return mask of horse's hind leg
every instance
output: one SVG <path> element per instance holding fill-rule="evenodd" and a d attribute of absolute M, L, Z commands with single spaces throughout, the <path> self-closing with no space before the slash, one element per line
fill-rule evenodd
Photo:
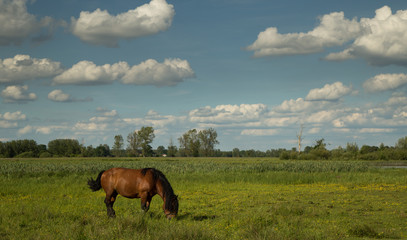
<path fill-rule="evenodd" d="M 141 209 L 145 211 L 146 213 L 149 210 L 150 204 L 152 197 L 146 192 L 145 192 L 140 195 L 141 201 Z"/>
<path fill-rule="evenodd" d="M 114 191 L 114 192 L 110 194 L 106 194 L 105 202 L 107 209 L 107 213 L 108 217 L 110 217 L 114 218 L 115 216 L 115 212 L 113 208 L 113 205 L 116 199 L 117 195 L 118 195 L 116 191 Z"/>

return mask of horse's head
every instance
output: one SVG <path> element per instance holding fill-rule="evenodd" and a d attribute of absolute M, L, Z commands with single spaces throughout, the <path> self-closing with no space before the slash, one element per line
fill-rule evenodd
<path fill-rule="evenodd" d="M 178 200 L 178 196 L 176 195 L 175 195 L 171 196 L 171 197 L 168 205 L 166 205 L 166 209 L 164 211 L 167 218 L 167 219 L 171 220 L 173 218 L 177 216 L 178 212 L 178 206 L 179 208 Z"/>

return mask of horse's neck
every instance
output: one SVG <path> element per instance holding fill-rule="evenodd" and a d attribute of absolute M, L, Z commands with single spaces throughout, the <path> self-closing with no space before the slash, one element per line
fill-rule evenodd
<path fill-rule="evenodd" d="M 161 180 L 157 180 L 156 183 L 157 194 L 164 200 L 165 200 L 166 196 L 166 194 L 164 193 L 166 193 L 164 185 Z"/>

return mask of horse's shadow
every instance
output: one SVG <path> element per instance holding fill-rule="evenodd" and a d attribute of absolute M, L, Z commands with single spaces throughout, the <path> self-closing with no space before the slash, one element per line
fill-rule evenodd
<path fill-rule="evenodd" d="M 177 216 L 177 220 L 180 220 L 191 219 L 195 221 L 201 221 L 210 219 L 214 219 L 218 216 L 213 215 L 207 216 L 209 215 L 197 215 L 195 216 L 190 213 L 185 213 L 181 215 L 179 215 Z"/>

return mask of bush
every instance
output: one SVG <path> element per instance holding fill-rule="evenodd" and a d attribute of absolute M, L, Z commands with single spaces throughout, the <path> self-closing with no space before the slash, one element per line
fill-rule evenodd
<path fill-rule="evenodd" d="M 16 158 L 35 158 L 39 156 L 37 156 L 32 152 L 25 152 L 23 153 L 22 153 L 16 156 Z"/>
<path fill-rule="evenodd" d="M 289 160 L 290 158 L 290 153 L 287 151 L 285 151 L 281 153 L 280 158 L 282 160 Z"/>
<path fill-rule="evenodd" d="M 52 154 L 48 152 L 42 152 L 39 156 L 39 158 L 48 158 L 52 157 Z"/>

